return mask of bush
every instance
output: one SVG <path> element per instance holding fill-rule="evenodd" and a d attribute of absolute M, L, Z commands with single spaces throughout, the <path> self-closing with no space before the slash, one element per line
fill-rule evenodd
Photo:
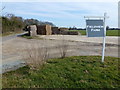
<path fill-rule="evenodd" d="M 39 41 L 37 44 L 34 44 L 28 45 L 26 49 L 25 48 L 24 59 L 25 61 L 28 66 L 32 69 L 36 69 L 40 67 L 45 63 L 48 58 L 48 51 L 47 47 L 40 47 Z"/>

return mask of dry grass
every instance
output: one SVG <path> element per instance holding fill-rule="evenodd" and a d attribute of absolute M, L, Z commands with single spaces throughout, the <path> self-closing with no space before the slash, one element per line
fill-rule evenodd
<path fill-rule="evenodd" d="M 29 44 L 26 46 L 24 55 L 23 56 L 25 57 L 23 57 L 27 65 L 30 66 L 31 69 L 35 69 L 38 68 L 43 65 L 46 61 L 46 59 L 47 61 L 49 57 L 48 48 L 46 45 L 48 44 L 47 41 L 48 40 L 43 40 L 43 43 L 39 43 L 39 39 L 37 43 L 36 40 L 34 43 L 34 40 L 32 44 Z M 63 34 L 62 40 L 60 44 L 58 44 L 57 48 L 60 54 L 61 59 L 62 58 L 65 58 L 68 50 L 68 45 L 69 47 L 68 40 L 67 42 L 64 38 L 64 36 Z"/>
<path fill-rule="evenodd" d="M 42 45 L 38 42 L 36 44 L 36 42 L 32 44 L 27 46 L 27 48 L 25 50 L 24 59 L 27 65 L 30 66 L 31 69 L 35 69 L 38 68 L 44 64 L 48 58 L 49 54 L 48 56 L 48 48 L 44 46 L 40 46 Z"/>
<path fill-rule="evenodd" d="M 63 34 L 62 41 L 58 46 L 61 56 L 61 58 L 65 58 L 67 53 L 69 44 L 68 43 L 64 38 L 64 36 Z"/>

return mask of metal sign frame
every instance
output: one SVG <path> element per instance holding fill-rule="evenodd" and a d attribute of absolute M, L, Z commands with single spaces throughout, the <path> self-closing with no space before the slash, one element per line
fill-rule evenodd
<path fill-rule="evenodd" d="M 107 16 L 107 13 L 104 13 L 104 16 L 85 16 L 84 18 L 87 20 L 93 19 L 91 20 L 95 19 L 99 19 L 98 20 L 102 19 L 104 24 L 103 23 L 104 29 L 104 33 L 103 42 L 102 55 L 102 62 L 104 62 L 105 51 L 105 47 L 106 37 L 106 19 L 110 17 Z M 88 33 L 86 29 L 86 31 L 88 37 Z M 87 26 L 86 27 L 87 29 Z"/>

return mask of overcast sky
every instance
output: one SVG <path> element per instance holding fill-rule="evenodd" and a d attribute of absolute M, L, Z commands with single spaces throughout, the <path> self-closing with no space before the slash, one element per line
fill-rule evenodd
<path fill-rule="evenodd" d="M 111 27 L 118 27 L 118 2 L 114 2 L 110 1 L 112 2 L 27 2 L 3 2 L 2 6 L 4 6 L 6 7 L 3 12 L 3 14 L 8 13 L 12 13 L 16 15 L 16 16 L 20 16 L 26 19 L 29 18 L 29 19 L 32 18 L 37 19 L 41 21 L 48 21 L 52 22 L 57 26 L 70 27 L 74 26 L 79 27 L 85 27 L 85 21 L 84 16 L 103 16 L 104 12 L 107 12 L 107 15 L 111 18 L 107 19 L 107 25 L 109 25 Z"/>

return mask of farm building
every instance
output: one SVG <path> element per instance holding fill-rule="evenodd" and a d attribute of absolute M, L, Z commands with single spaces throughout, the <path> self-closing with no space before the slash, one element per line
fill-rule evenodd
<path fill-rule="evenodd" d="M 37 34 L 40 35 L 52 35 L 51 25 L 38 25 L 37 28 Z"/>

